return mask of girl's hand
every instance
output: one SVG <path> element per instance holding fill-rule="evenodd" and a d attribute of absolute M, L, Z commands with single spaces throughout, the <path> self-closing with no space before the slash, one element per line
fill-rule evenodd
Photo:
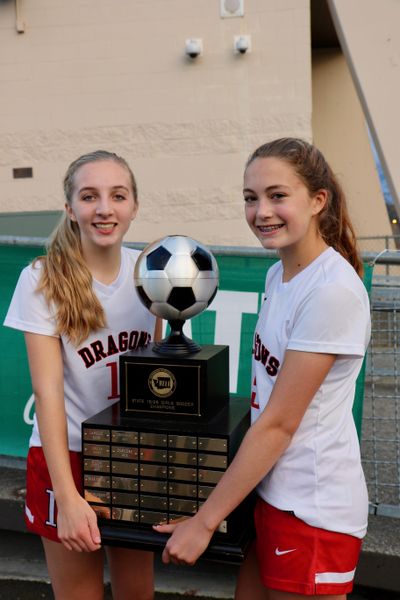
<path fill-rule="evenodd" d="M 209 530 L 201 521 L 197 514 L 195 516 L 175 523 L 155 525 L 153 527 L 157 532 L 164 533 L 172 533 L 166 545 L 162 554 L 162 559 L 164 563 L 184 564 L 193 565 L 209 545 L 211 538 L 214 532 Z"/>
<path fill-rule="evenodd" d="M 74 497 L 64 502 L 58 503 L 58 515 L 57 519 L 58 537 L 66 548 L 78 552 L 90 552 L 98 550 L 101 546 L 101 541 L 100 532 L 97 523 L 97 518 L 96 514 L 86 501 L 77 493 Z"/>

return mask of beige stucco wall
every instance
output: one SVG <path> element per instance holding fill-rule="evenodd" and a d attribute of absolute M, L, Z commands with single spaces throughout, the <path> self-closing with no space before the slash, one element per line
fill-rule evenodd
<path fill-rule="evenodd" d="M 368 122 L 377 147 L 393 200 L 400 210 L 400 175 L 398 142 L 400 135 L 400 120 L 398 116 L 400 97 L 400 38 L 399 34 L 400 12 L 400 2 L 396 0 L 338 0 L 328 0 L 329 5 L 342 47 L 350 68 Z"/>
<path fill-rule="evenodd" d="M 320 50 L 313 53 L 313 114 L 312 121 L 314 142 L 324 153 L 341 182 L 347 196 L 350 214 L 358 236 L 362 237 L 369 236 L 392 235 L 391 228 L 372 153 L 365 119 L 344 55 L 339 50 Z M 376 242 L 360 242 L 361 249 L 372 250 L 382 245 Z"/>
<path fill-rule="evenodd" d="M 311 139 L 311 97 L 310 20 L 308 0 L 245 0 L 243 18 L 220 18 L 219 0 L 123 0 L 116 2 L 105 0 L 37 0 L 30 2 L 22 0 L 20 19 L 25 22 L 25 33 L 17 33 L 14 1 L 0 4 L 0 211 L 53 210 L 62 206 L 61 179 L 67 165 L 79 154 L 98 148 L 112 149 L 129 160 L 138 179 L 141 206 L 139 216 L 129 233 L 130 241 L 150 241 L 164 234 L 181 233 L 196 237 L 206 243 L 228 245 L 258 245 L 244 223 L 241 195 L 241 177 L 244 163 L 251 150 L 268 139 L 283 135 L 295 135 Z M 204 54 L 193 62 L 184 56 L 185 38 L 203 38 Z M 233 53 L 233 38 L 239 34 L 251 35 L 252 52 L 241 56 Z M 12 179 L 12 168 L 33 166 L 34 179 Z"/>

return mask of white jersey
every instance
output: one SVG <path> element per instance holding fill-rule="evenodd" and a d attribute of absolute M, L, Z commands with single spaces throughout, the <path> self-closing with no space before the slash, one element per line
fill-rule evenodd
<path fill-rule="evenodd" d="M 352 413 L 356 381 L 370 337 L 370 312 L 368 296 L 363 283 L 349 263 L 332 248 L 328 248 L 306 268 L 288 282 L 282 282 L 283 265 L 280 261 L 270 268 L 266 281 L 266 298 L 261 308 L 254 338 L 252 383 L 252 423 L 256 420 L 267 404 L 287 349 L 299 351 L 335 354 L 337 358 L 321 386 L 312 400 L 289 446 L 257 488 L 258 494 L 267 502 L 279 509 L 293 511 L 298 518 L 313 526 L 362 538 L 366 533 L 368 509 L 367 491 L 361 464 L 359 443 Z"/>
<path fill-rule="evenodd" d="M 145 345 L 152 339 L 155 325 L 155 318 L 142 304 L 137 294 L 133 279 L 134 266 L 140 251 L 122 247 L 120 272 L 116 280 L 109 286 L 93 280 L 93 288 L 105 311 L 106 327 L 89 335 L 87 339 L 76 348 L 65 336 L 61 336 L 62 355 L 64 366 L 64 391 L 68 430 L 68 440 L 69 450 L 81 451 L 81 423 L 119 399 L 118 357 L 120 353 Z M 39 261 L 35 266 L 30 265 L 23 270 L 20 276 L 5 320 L 4 325 L 27 332 L 57 337 L 54 311 L 49 308 L 42 293 L 36 291 L 42 268 Z M 41 446 L 36 415 L 29 446 Z"/>

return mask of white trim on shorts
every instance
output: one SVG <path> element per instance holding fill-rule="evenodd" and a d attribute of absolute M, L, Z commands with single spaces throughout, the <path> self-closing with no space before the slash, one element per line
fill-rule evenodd
<path fill-rule="evenodd" d="M 315 573 L 315 583 L 345 583 L 353 581 L 356 569 L 348 572 L 333 572 Z"/>

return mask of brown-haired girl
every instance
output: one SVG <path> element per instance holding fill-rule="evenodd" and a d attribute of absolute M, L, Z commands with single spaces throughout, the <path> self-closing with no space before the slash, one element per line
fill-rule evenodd
<path fill-rule="evenodd" d="M 368 508 L 367 491 L 361 465 L 359 446 L 352 410 L 356 381 L 370 337 L 370 317 L 368 296 L 359 275 L 361 266 L 342 191 L 322 154 L 313 146 L 300 139 L 284 138 L 266 144 L 257 149 L 248 160 L 244 175 L 245 220 L 264 248 L 277 250 L 281 259 L 267 273 L 265 295 L 254 337 L 251 405 L 252 423 L 234 460 L 209 498 L 194 517 L 182 523 L 156 526 L 157 531 L 173 532 L 164 549 L 163 561 L 194 563 L 207 546 L 219 523 L 256 487 L 258 496 L 255 512 L 256 540 L 241 569 L 236 592 L 236 600 L 285 600 L 310 597 L 343 600 L 352 587 L 362 539 L 366 532 Z"/>
<path fill-rule="evenodd" d="M 46 256 L 40 257 L 22 271 L 5 321 L 6 325 L 24 331 L 34 394 L 36 412 L 27 461 L 27 491 L 25 517 L 28 529 L 42 536 L 50 577 L 57 600 L 97 600 L 103 597 L 103 555 L 96 514 L 82 496 L 81 465 L 81 422 L 118 400 L 118 357 L 120 353 L 148 343 L 155 333 L 155 319 L 143 306 L 136 294 L 133 279 L 134 266 L 139 252 L 122 246 L 122 240 L 137 212 L 138 204 L 135 178 L 126 161 L 114 153 L 97 151 L 80 157 L 71 164 L 64 179 L 65 213 L 49 242 Z M 151 553 L 119 548 L 107 548 L 107 557 L 110 568 L 114 599 L 128 598 L 149 599 L 153 597 L 153 557 Z"/>

